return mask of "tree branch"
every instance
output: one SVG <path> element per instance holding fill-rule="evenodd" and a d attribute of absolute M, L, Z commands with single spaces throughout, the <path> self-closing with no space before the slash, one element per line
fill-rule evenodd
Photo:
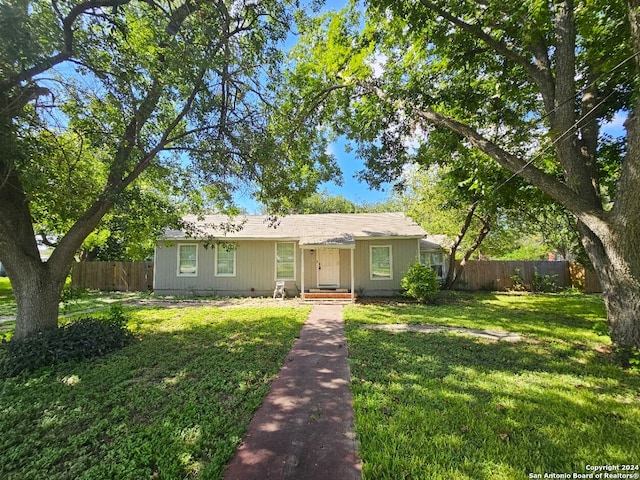
<path fill-rule="evenodd" d="M 57 242 L 53 242 L 48 239 L 46 232 L 42 231 L 41 231 L 37 234 L 40 236 L 42 244 L 43 244 L 50 247 L 57 247 L 58 243 Z"/>
<path fill-rule="evenodd" d="M 434 11 L 439 15 L 462 30 L 471 34 L 488 45 L 492 49 L 497 53 L 523 67 L 529 75 L 538 85 L 545 98 L 549 95 L 552 99 L 554 95 L 554 82 L 550 70 L 545 65 L 546 51 L 541 62 L 533 63 L 526 57 L 522 55 L 510 48 L 504 43 L 497 40 L 490 35 L 484 32 L 479 26 L 470 24 L 448 12 L 437 4 L 429 0 L 420 0 L 422 5 L 429 9 Z M 538 47 L 538 54 L 542 53 Z"/>
<path fill-rule="evenodd" d="M 114 204 L 117 194 L 121 192 L 141 174 L 161 149 L 162 141 L 138 163 L 130 173 L 123 178 L 124 168 L 137 142 L 137 138 L 143 126 L 152 114 L 160 100 L 163 89 L 159 81 L 155 78 L 145 97 L 129 122 L 113 163 L 105 187 L 100 195 L 73 225 L 62 239 L 50 258 L 49 263 L 53 266 L 64 263 L 69 256 L 74 254 L 80 246 L 82 242 Z M 170 21 L 166 31 L 175 36 L 189 14 L 193 12 L 189 0 L 174 12 L 175 16 Z M 163 137 L 164 142 L 188 111 L 187 105 L 191 105 L 196 92 L 194 91 L 178 116 L 165 131 Z M 115 4 L 125 4 L 132 0 L 111 0 Z M 100 3 L 98 0 L 86 3 Z M 204 73 L 204 68 L 200 81 Z"/>
<path fill-rule="evenodd" d="M 462 227 L 450 247 L 449 254 L 449 265 L 446 278 L 443 287 L 445 289 L 451 289 L 455 283 L 458 277 L 458 275 L 461 271 L 456 268 L 455 257 L 458 249 L 469 228 L 478 204 L 478 201 L 469 207 Z"/>
<path fill-rule="evenodd" d="M 506 151 L 467 125 L 437 112 L 429 108 L 419 108 L 400 100 L 394 101 L 387 96 L 384 91 L 374 84 L 364 82 L 360 82 L 361 86 L 385 101 L 393 103 L 396 109 L 405 111 L 416 119 L 447 129 L 458 134 L 464 138 L 472 145 L 493 159 L 501 166 L 528 181 L 539 188 L 559 203 L 566 206 L 577 217 L 597 234 L 606 234 L 609 229 L 603 220 L 605 215 L 602 209 L 594 206 L 592 202 L 577 193 L 553 176 L 545 173 L 517 156 Z"/>
<path fill-rule="evenodd" d="M 73 31 L 74 24 L 80 16 L 95 8 L 108 7 L 114 7 L 128 4 L 132 0 L 89 0 L 78 4 L 72 8 L 68 15 L 62 20 L 63 32 L 63 45 L 61 50 L 56 54 L 44 59 L 35 65 L 14 75 L 8 77 L 8 79 L 0 83 L 0 91 L 5 91 L 17 86 L 23 82 L 31 79 L 58 64 L 70 58 L 73 54 L 74 30 Z"/>
<path fill-rule="evenodd" d="M 160 140 L 154 148 L 148 153 L 144 157 L 122 181 L 122 189 L 130 184 L 145 170 L 161 150 L 162 151 L 168 144 L 171 134 L 182 121 L 190 110 L 196 97 L 203 85 L 206 72 L 206 68 L 202 68 L 199 77 L 183 107 L 170 124 L 166 127 Z"/>

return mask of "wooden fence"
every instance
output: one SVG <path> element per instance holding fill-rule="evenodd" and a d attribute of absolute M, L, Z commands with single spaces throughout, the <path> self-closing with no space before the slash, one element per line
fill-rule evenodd
<path fill-rule="evenodd" d="M 601 287 L 596 274 L 586 269 L 576 262 L 556 261 L 468 261 L 454 288 L 462 290 L 485 290 L 496 291 L 514 289 L 513 277 L 517 272 L 525 286 L 530 290 L 536 272 L 541 276 L 549 276 L 555 279 L 555 283 L 558 288 L 575 287 L 587 293 L 601 292 Z M 147 291 L 153 289 L 153 262 L 82 262 L 74 264 L 72 271 L 72 286 L 96 290 L 139 291 Z"/>
<path fill-rule="evenodd" d="M 601 292 L 601 288 L 596 274 L 586 269 L 577 262 L 555 261 L 468 261 L 454 288 L 462 290 L 482 290 L 497 291 L 514 289 L 516 284 L 513 278 L 517 275 L 526 289 L 531 290 L 533 285 L 536 273 L 541 277 L 548 275 L 559 289 L 573 287 L 580 289 L 586 293 L 592 293 Z"/>
<path fill-rule="evenodd" d="M 147 291 L 153 289 L 153 262 L 81 262 L 74 264 L 71 272 L 72 280 L 72 286 L 95 290 L 118 291 Z"/>
<path fill-rule="evenodd" d="M 569 262 L 569 269 L 573 287 L 581 289 L 584 293 L 602 293 L 602 288 L 600 282 L 595 271 L 589 270 L 587 269 L 579 263 L 575 262 Z"/>

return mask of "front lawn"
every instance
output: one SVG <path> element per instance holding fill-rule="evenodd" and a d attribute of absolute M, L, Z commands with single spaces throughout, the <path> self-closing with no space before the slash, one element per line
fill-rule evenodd
<path fill-rule="evenodd" d="M 7 304 L 15 304 L 15 301 L 10 281 L 8 277 L 0 277 L 0 313 L 3 306 Z"/>
<path fill-rule="evenodd" d="M 345 309 L 354 397 L 357 433 L 360 444 L 364 479 L 524 479 L 546 474 L 589 473 L 587 465 L 640 464 L 640 375 L 617 367 L 607 354 L 609 341 L 602 333 L 605 321 L 603 301 L 597 296 L 571 295 L 482 295 L 458 295 L 451 301 L 439 306 L 393 305 L 357 305 Z M 395 333 L 361 329 L 359 325 L 373 323 L 429 324 L 507 330 L 519 333 L 525 338 L 521 343 L 497 343 L 451 333 Z"/>
<path fill-rule="evenodd" d="M 4 302 L 7 298 L 13 298 L 12 290 L 9 278 L 7 277 L 0 277 L 0 302 Z"/>
<path fill-rule="evenodd" d="M 0 479 L 149 479 L 218 478 L 239 443 L 308 314 L 309 308 L 266 307 L 258 308 L 198 308 L 131 309 L 131 326 L 139 338 L 138 342 L 114 354 L 81 362 L 71 362 L 18 378 L 0 380 Z"/>
<path fill-rule="evenodd" d="M 11 330 L 15 327 L 15 323 L 13 317 L 15 315 L 16 305 L 11 285 L 8 277 L 0 277 L 0 340 L 1 340 L 4 332 Z"/>
<path fill-rule="evenodd" d="M 67 287 L 63 293 L 63 298 L 60 304 L 60 313 L 62 315 L 108 308 L 112 303 L 123 303 L 149 299 L 151 294 L 147 292 L 108 292 L 88 290 Z M 8 277 L 0 277 L 0 316 L 15 316 L 17 308 L 15 298 L 11 286 L 10 281 Z"/>

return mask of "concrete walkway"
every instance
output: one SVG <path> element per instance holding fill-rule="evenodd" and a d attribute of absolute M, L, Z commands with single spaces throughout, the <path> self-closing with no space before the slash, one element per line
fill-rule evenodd
<path fill-rule="evenodd" d="M 341 305 L 316 305 L 288 355 L 282 368 L 269 393 L 250 424 L 248 433 L 225 472 L 224 478 L 228 480 L 275 479 L 291 479 L 320 480 L 333 479 L 348 480 L 361 478 L 361 468 L 354 431 L 352 397 L 350 389 L 350 375 Z"/>

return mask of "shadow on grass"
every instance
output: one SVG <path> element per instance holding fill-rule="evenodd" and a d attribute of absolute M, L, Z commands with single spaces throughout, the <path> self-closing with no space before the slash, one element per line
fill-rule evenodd
<path fill-rule="evenodd" d="M 599 296 L 550 294 L 543 295 L 463 294 L 452 296 L 453 300 L 430 306 L 408 303 L 389 303 L 380 308 L 380 304 L 366 304 L 355 307 L 354 314 L 348 314 L 347 319 L 353 322 L 374 323 L 401 323 L 439 325 L 472 328 L 500 329 L 516 333 L 532 335 L 572 342 L 586 339 L 595 343 L 608 343 L 608 338 L 600 335 L 594 330 L 606 331 L 606 314 L 603 301 Z M 364 315 L 358 314 L 358 309 L 363 309 Z"/>
<path fill-rule="evenodd" d="M 231 314 L 210 313 L 190 322 L 182 318 L 183 327 L 175 317 L 189 312 L 144 312 L 147 319 L 139 332 L 141 341 L 109 356 L 82 362 L 71 362 L 21 378 L 4 381 L 1 393 L 0 431 L 12 433 L 0 439 L 0 478 L 41 479 L 44 471 L 49 479 L 75 478 L 218 478 L 241 439 L 299 331 L 306 315 L 291 311 L 260 315 L 256 318 L 243 318 L 242 311 Z"/>
<path fill-rule="evenodd" d="M 418 335 L 409 333 L 394 334 L 364 330 L 350 325 L 348 332 L 357 427 L 364 467 L 364 478 L 395 478 L 399 471 L 409 478 L 466 478 L 470 479 L 527 478 L 529 473 L 585 473 L 585 465 L 635 463 L 640 456 L 640 447 L 635 439 L 640 437 L 640 377 L 620 369 L 594 353 L 553 343 L 521 344 L 489 343 L 466 337 L 441 334 Z"/>

